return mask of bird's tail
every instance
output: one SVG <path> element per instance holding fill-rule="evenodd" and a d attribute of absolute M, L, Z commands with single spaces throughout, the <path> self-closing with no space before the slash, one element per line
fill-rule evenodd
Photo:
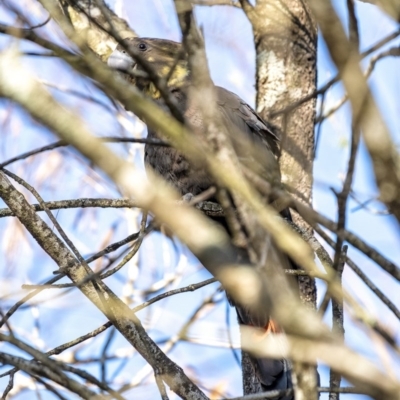
<path fill-rule="evenodd" d="M 262 387 L 264 392 L 277 390 L 282 391 L 293 388 L 291 374 L 291 368 L 289 362 L 285 359 L 257 358 L 249 354 L 249 358 L 256 374 Z M 260 334 L 263 338 L 266 335 L 273 333 L 282 333 L 277 323 L 273 320 L 269 319 L 266 325 L 259 328 L 263 328 L 263 333 Z M 236 308 L 240 325 L 254 326 L 254 320 L 250 318 L 249 314 L 239 307 L 237 306 Z M 278 400 L 294 400 L 294 396 L 292 392 L 275 398 Z M 262 338 L 256 337 L 256 333 L 254 340 L 259 340 Z"/>

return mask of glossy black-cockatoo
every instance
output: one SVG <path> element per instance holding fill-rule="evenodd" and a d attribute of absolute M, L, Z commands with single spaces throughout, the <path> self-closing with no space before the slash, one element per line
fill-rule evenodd
<path fill-rule="evenodd" d="M 216 108 L 228 134 L 238 158 L 243 162 L 256 163 L 258 172 L 269 181 L 280 182 L 280 176 L 278 160 L 279 146 L 279 137 L 275 129 L 269 124 L 263 121 L 249 105 L 235 94 L 221 87 L 215 86 Z M 189 94 L 191 86 L 191 74 L 182 44 L 167 40 L 144 38 L 126 38 L 125 44 L 131 48 L 145 60 L 159 77 L 168 79 L 167 84 L 168 92 L 174 99 L 184 118 L 185 123 L 191 131 L 201 135 L 204 131 L 203 116 Z M 205 191 L 215 182 L 205 168 L 192 165 L 183 155 L 172 147 L 145 146 L 145 163 L 172 184 L 183 196 L 188 194 L 197 195 Z M 159 91 L 137 62 L 133 60 L 123 46 L 119 45 L 108 59 L 108 66 L 125 74 L 125 78 L 155 100 L 161 107 L 168 110 Z M 252 357 L 252 364 L 264 390 L 284 390 L 292 387 L 290 367 L 287 360 L 257 359 Z M 278 331 L 277 325 L 267 316 L 261 321 L 259 317 L 253 318 L 247 311 L 236 305 L 240 324 L 262 327 L 268 332 Z M 156 132 L 149 129 L 148 138 L 159 138 Z M 293 400 L 293 394 L 280 397 L 281 400 Z M 249 149 L 256 149 L 255 153 L 249 154 Z M 284 211 L 286 217 L 289 211 Z M 245 143 L 251 143 L 250 147 Z M 132 78 L 136 73 L 136 78 Z"/>

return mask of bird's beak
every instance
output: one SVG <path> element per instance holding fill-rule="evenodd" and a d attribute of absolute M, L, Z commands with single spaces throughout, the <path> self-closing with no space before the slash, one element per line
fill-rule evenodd
<path fill-rule="evenodd" d="M 132 70 L 132 69 L 135 65 L 135 63 L 131 57 L 129 55 L 125 54 L 118 50 L 114 50 L 113 52 L 108 59 L 107 63 L 110 68 L 124 72 L 128 72 Z"/>

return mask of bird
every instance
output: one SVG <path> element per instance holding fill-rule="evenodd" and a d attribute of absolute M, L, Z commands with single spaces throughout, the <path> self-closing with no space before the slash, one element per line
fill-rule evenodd
<path fill-rule="evenodd" d="M 181 43 L 163 39 L 134 37 L 126 39 L 116 47 L 108 59 L 108 66 L 122 74 L 125 79 L 151 98 L 165 110 L 169 110 L 164 97 L 146 72 L 141 63 L 129 55 L 128 48 L 149 66 L 158 78 L 165 80 L 167 95 L 171 97 L 181 114 L 186 125 L 196 134 L 201 135 L 204 131 L 204 121 L 201 113 L 188 94 L 192 86 L 192 79 L 187 56 Z M 214 85 L 215 105 L 219 117 L 223 123 L 239 160 L 246 166 L 255 171 L 272 184 L 280 184 L 279 156 L 280 148 L 280 131 L 273 125 L 263 120 L 252 107 L 234 93 L 224 88 Z M 189 194 L 193 196 L 199 195 L 214 185 L 213 179 L 204 167 L 190 163 L 182 153 L 172 147 L 153 146 L 146 144 L 144 160 L 147 167 L 151 168 L 177 189 L 183 197 Z M 284 359 L 280 360 L 250 357 L 251 361 L 263 391 L 292 389 L 290 361 Z M 279 327 L 268 315 L 264 318 L 254 318 L 240 306 L 234 304 L 237 311 L 239 324 L 261 327 L 266 332 L 281 332 Z M 166 139 L 159 133 L 148 128 L 148 138 Z M 281 395 L 278 400 L 294 400 L 293 393 Z M 291 219 L 289 210 L 281 210 L 281 216 Z M 219 221 L 223 225 L 229 234 L 229 228 L 226 223 Z"/>

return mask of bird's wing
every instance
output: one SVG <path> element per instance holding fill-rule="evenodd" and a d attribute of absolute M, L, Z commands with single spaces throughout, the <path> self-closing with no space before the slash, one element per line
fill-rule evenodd
<path fill-rule="evenodd" d="M 215 86 L 216 92 L 217 102 L 220 108 L 242 132 L 246 132 L 251 140 L 255 142 L 261 140 L 264 144 L 275 156 L 279 156 L 279 149 L 280 135 L 278 129 L 272 125 L 262 120 L 252 107 L 251 107 L 237 95 L 221 87 Z"/>
<path fill-rule="evenodd" d="M 237 95 L 221 87 L 215 87 L 218 107 L 226 125 L 234 147 L 240 159 L 244 160 L 245 165 L 255 166 L 253 163 L 249 164 L 249 160 L 256 161 L 256 169 L 266 179 L 280 181 L 278 158 L 279 154 L 279 134 L 277 128 L 262 120 L 252 108 Z M 277 390 L 284 390 L 292 388 L 291 373 L 288 361 L 284 359 L 278 360 L 267 358 L 256 358 L 250 355 L 250 360 L 260 381 L 264 391 Z M 279 332 L 279 326 L 266 314 L 261 314 L 256 317 L 249 314 L 247 309 L 235 304 L 240 324 L 263 328 L 266 334 L 270 332 Z M 279 396 L 278 400 L 293 400 L 293 393 L 286 395 Z M 243 143 L 243 137 L 253 145 L 249 147 Z"/>
<path fill-rule="evenodd" d="M 222 119 L 226 126 L 234 148 L 239 158 L 243 164 L 268 182 L 279 184 L 281 179 L 278 161 L 279 151 L 279 137 L 278 130 L 271 125 L 261 119 L 253 109 L 243 100 L 235 94 L 223 88 L 216 86 L 215 91 L 217 101 L 217 105 Z"/>

